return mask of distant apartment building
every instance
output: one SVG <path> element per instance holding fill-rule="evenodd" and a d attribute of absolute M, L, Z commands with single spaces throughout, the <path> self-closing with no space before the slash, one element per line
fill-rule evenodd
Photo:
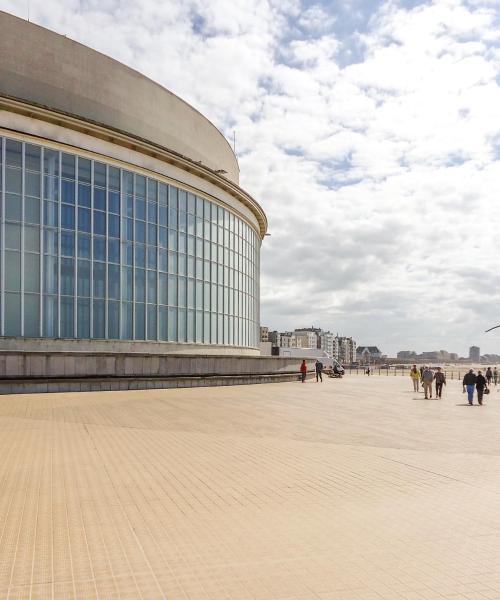
<path fill-rule="evenodd" d="M 458 354 L 449 352 L 444 350 L 437 351 L 429 351 L 423 352 L 419 354 L 413 351 L 401 351 L 397 353 L 397 359 L 405 361 L 414 361 L 423 362 L 427 361 L 444 362 L 454 361 L 458 360 Z"/>
<path fill-rule="evenodd" d="M 300 340 L 301 346 L 303 348 L 319 348 L 319 334 L 322 330 L 320 328 L 309 328 L 295 329 L 294 333 L 297 340 Z"/>
<path fill-rule="evenodd" d="M 356 361 L 357 353 L 357 349 L 356 342 L 350 337 L 337 337 L 338 351 L 338 356 L 337 360 L 343 364 L 350 364 Z"/>
<path fill-rule="evenodd" d="M 281 345 L 281 335 L 278 331 L 274 330 L 275 331 L 270 331 L 268 334 L 268 341 L 272 343 L 273 347 L 280 347 Z"/>
<path fill-rule="evenodd" d="M 469 359 L 474 362 L 479 362 L 480 360 L 480 348 L 476 346 L 471 346 L 469 349 Z"/>
<path fill-rule="evenodd" d="M 296 335 L 292 332 L 284 332 L 280 334 L 281 336 L 281 347 L 292 348 L 298 348 L 302 347 L 301 344 L 301 339 L 297 339 Z"/>
<path fill-rule="evenodd" d="M 401 351 L 397 352 L 397 359 L 402 360 L 413 360 L 417 358 L 417 354 L 415 351 L 411 351 L 405 350 L 407 351 Z"/>
<path fill-rule="evenodd" d="M 357 360 L 363 364 L 370 364 L 379 361 L 383 356 L 381 351 L 375 346 L 358 346 L 356 352 Z"/>
<path fill-rule="evenodd" d="M 261 325 L 260 330 L 260 341 L 263 342 L 267 342 L 269 341 L 269 337 L 268 336 L 269 332 L 268 327 L 262 327 Z"/>
<path fill-rule="evenodd" d="M 338 355 L 338 346 L 337 337 L 332 333 L 328 331 L 321 331 L 318 335 L 319 343 L 319 347 L 327 353 L 329 357 L 336 358 Z"/>

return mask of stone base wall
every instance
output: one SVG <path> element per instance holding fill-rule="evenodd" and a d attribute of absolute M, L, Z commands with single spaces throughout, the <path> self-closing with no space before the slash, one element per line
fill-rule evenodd
<path fill-rule="evenodd" d="M 38 352 L 0 352 L 0 394 L 145 389 L 250 384 L 298 380 L 301 359 L 277 357 L 222 356 L 200 355 L 196 356 L 130 353 Z M 314 371 L 314 359 L 306 359 L 310 373 Z"/>

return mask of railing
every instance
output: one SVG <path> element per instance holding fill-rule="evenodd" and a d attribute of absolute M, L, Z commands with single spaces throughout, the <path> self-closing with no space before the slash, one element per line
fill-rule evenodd
<path fill-rule="evenodd" d="M 370 367 L 370 376 L 374 375 L 385 376 L 405 376 L 409 377 L 410 373 L 410 369 L 401 368 L 401 367 L 396 368 L 392 367 L 388 368 L 380 367 Z M 470 370 L 468 368 L 462 371 L 458 370 L 450 370 L 442 369 L 442 371 L 445 375 L 447 379 L 453 380 L 454 379 L 461 380 L 463 376 Z M 367 367 L 348 367 L 344 370 L 346 374 L 366 374 Z"/>

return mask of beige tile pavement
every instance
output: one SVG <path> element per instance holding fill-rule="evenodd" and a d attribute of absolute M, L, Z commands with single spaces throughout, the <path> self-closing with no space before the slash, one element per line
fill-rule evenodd
<path fill-rule="evenodd" d="M 449 382 L 443 400 L 426 400 L 411 391 L 409 377 L 351 377 L 317 384 L 313 382 L 215 388 L 13 396 L 0 397 L 0 599 L 56 599 L 281 600 L 500 599 L 500 393 L 493 390 L 483 407 L 466 407 L 458 382 Z"/>

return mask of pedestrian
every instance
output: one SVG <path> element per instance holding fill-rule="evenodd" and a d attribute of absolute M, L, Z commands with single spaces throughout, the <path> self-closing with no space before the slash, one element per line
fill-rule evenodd
<path fill-rule="evenodd" d="M 366 374 L 369 376 L 370 376 L 371 370 L 369 366 L 368 366 L 366 370 Z"/>
<path fill-rule="evenodd" d="M 491 381 L 493 376 L 493 373 L 491 367 L 488 367 L 486 371 L 485 375 L 487 382 L 488 387 L 492 386 L 491 385 Z"/>
<path fill-rule="evenodd" d="M 322 378 L 323 364 L 319 359 L 317 359 L 315 365 L 316 378 L 316 382 L 321 381 L 322 383 Z"/>
<path fill-rule="evenodd" d="M 301 382 L 303 383 L 305 382 L 307 371 L 307 365 L 305 359 L 302 362 L 301 366 L 300 364 Z"/>
<path fill-rule="evenodd" d="M 437 367 L 436 373 L 434 375 L 435 384 L 436 388 L 436 398 L 441 398 L 442 394 L 443 385 L 446 385 L 446 376 L 444 372 L 442 372 L 441 367 Z"/>
<path fill-rule="evenodd" d="M 485 389 L 487 385 L 487 380 L 482 374 L 481 370 L 479 370 L 478 373 L 476 380 L 476 387 L 478 399 L 478 402 L 481 406 L 483 403 L 483 396 Z"/>
<path fill-rule="evenodd" d="M 467 391 L 468 397 L 468 401 L 469 405 L 473 405 L 473 401 L 474 391 L 477 379 L 473 369 L 470 369 L 468 373 L 466 373 L 463 379 L 463 394 Z"/>
<path fill-rule="evenodd" d="M 422 381 L 425 395 L 425 399 L 432 399 L 432 385 L 434 374 L 432 370 L 427 366 L 425 366 L 422 375 Z"/>
<path fill-rule="evenodd" d="M 419 368 L 420 374 L 420 380 L 423 385 L 423 376 L 424 366 L 422 366 Z"/>
<path fill-rule="evenodd" d="M 413 365 L 410 371 L 410 376 L 413 383 L 414 390 L 415 392 L 419 392 L 419 384 L 421 376 L 420 377 L 419 369 L 418 371 L 416 365 Z"/>
<path fill-rule="evenodd" d="M 493 373 L 494 384 L 496 387 L 498 379 L 498 374 L 497 367 L 495 367 Z"/>

